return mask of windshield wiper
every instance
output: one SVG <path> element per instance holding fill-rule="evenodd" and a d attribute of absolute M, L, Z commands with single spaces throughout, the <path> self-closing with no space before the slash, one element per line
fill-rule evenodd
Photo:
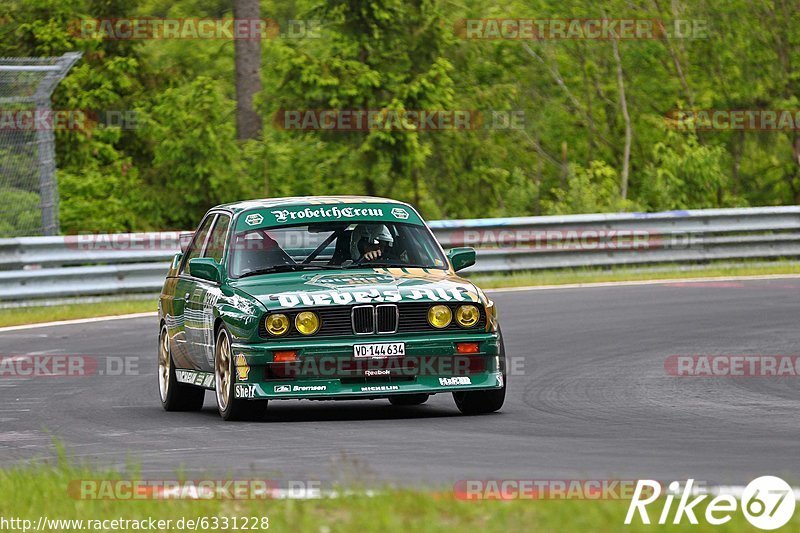
<path fill-rule="evenodd" d="M 274 273 L 295 271 L 311 269 L 326 270 L 332 269 L 333 270 L 341 270 L 343 267 L 332 265 L 314 265 L 297 263 L 299 264 L 286 264 L 276 265 L 269 267 L 245 272 L 238 277 L 242 278 L 250 276 Z"/>

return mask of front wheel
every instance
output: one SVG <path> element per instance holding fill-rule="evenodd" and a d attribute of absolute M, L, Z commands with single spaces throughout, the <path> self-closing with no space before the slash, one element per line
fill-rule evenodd
<path fill-rule="evenodd" d="M 453 392 L 453 397 L 457 407 L 464 415 L 486 414 L 495 412 L 501 409 L 504 403 L 506 393 L 507 379 L 504 344 L 501 333 L 499 333 L 499 349 L 500 369 L 502 373 L 502 384 L 501 388 L 484 391 Z"/>
<path fill-rule="evenodd" d="M 267 407 L 268 400 L 245 400 L 236 398 L 234 393 L 235 375 L 234 359 L 231 344 L 230 336 L 226 328 L 222 326 L 217 335 L 215 346 L 215 393 L 219 414 L 225 421 L 246 420 L 259 420 L 263 417 Z"/>
<path fill-rule="evenodd" d="M 179 383 L 176 377 L 175 367 L 172 359 L 167 325 L 162 325 L 159 337 L 158 362 L 158 382 L 160 398 L 163 408 L 167 411 L 198 411 L 202 409 L 206 390 L 198 387 Z"/>

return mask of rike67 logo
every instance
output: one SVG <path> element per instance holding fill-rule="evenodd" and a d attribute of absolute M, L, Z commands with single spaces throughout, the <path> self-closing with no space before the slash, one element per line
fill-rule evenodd
<path fill-rule="evenodd" d="M 654 516 L 657 524 L 680 524 L 685 520 L 692 524 L 699 524 L 698 515 L 711 525 L 721 525 L 729 522 L 739 509 L 750 524 L 759 529 L 766 530 L 775 530 L 787 524 L 794 514 L 796 499 L 795 490 L 782 479 L 774 476 L 762 476 L 750 482 L 743 490 L 732 487 L 720 487 L 715 496 L 706 503 L 704 513 L 697 507 L 713 494 L 698 491 L 690 478 L 682 489 L 679 482 L 675 481 L 670 484 L 664 498 L 662 511 Z M 642 524 L 651 525 L 651 518 L 648 511 L 656 511 L 650 505 L 656 503 L 661 497 L 661 483 L 651 480 L 638 480 L 624 523 L 629 525 L 637 521 L 635 518 L 637 514 Z M 737 492 L 741 492 L 739 502 L 736 497 Z M 678 502 L 673 512 L 673 505 L 677 498 Z"/>

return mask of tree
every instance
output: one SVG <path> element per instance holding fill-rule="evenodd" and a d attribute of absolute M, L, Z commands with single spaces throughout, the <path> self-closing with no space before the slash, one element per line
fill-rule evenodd
<path fill-rule="evenodd" d="M 246 38 L 239 38 L 235 40 L 236 113 L 236 124 L 237 138 L 241 140 L 254 139 L 260 135 L 262 128 L 262 124 L 260 115 L 254 106 L 254 96 L 261 91 L 261 37 L 257 35 Z M 248 21 L 248 28 L 251 23 L 260 19 L 260 11 L 259 0 L 234 0 L 234 19 L 238 21 Z"/>

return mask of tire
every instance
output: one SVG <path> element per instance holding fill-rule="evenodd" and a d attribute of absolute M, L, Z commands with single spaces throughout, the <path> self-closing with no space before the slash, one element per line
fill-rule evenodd
<path fill-rule="evenodd" d="M 224 421 L 254 421 L 262 419 L 266 411 L 268 400 L 247 400 L 235 398 L 234 389 L 236 377 L 233 354 L 231 347 L 230 335 L 223 325 L 218 331 L 215 344 L 214 372 L 215 376 L 215 396 L 219 413 Z"/>
<path fill-rule="evenodd" d="M 502 388 L 484 391 L 453 392 L 453 397 L 457 407 L 462 414 L 469 415 L 486 414 L 498 411 L 502 408 L 505 399 L 507 383 L 507 374 L 506 369 L 504 343 L 502 337 L 502 333 L 499 333 L 500 349 L 500 366 L 502 373 L 503 381 Z"/>
<path fill-rule="evenodd" d="M 420 393 L 418 394 L 409 394 L 393 396 L 389 396 L 389 402 L 395 406 L 414 406 L 424 404 L 429 399 L 430 395 L 425 393 Z"/>
<path fill-rule="evenodd" d="M 198 411 L 202 409 L 205 396 L 205 389 L 177 382 L 175 366 L 172 359 L 167 326 L 163 324 L 159 336 L 158 361 L 158 376 L 159 394 L 162 406 L 167 412 L 184 411 Z"/>

